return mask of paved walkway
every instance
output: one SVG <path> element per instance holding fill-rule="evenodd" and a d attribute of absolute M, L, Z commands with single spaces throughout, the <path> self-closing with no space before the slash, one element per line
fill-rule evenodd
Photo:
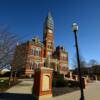
<path fill-rule="evenodd" d="M 5 92 L 4 93 L 0 93 L 0 100 L 35 100 L 32 95 L 33 79 L 22 79 L 19 81 L 23 81 L 9 89 Z"/>
<path fill-rule="evenodd" d="M 0 94 L 0 100 L 23 100 L 21 99 L 26 100 L 36 100 L 32 97 L 31 93 L 32 95 L 32 92 L 33 80 L 23 80 L 22 82 L 11 88 L 4 93 L 2 94 Z M 99 100 L 100 98 L 100 81 L 96 81 L 98 82 L 89 83 L 85 90 L 84 89 L 85 96 L 85 100 Z M 71 93 L 69 93 L 65 94 L 51 98 L 45 98 L 42 100 L 79 100 L 80 98 L 80 92 L 79 90 Z"/>
<path fill-rule="evenodd" d="M 23 79 L 19 81 L 23 81 L 18 84 L 7 90 L 6 93 L 12 93 L 25 94 L 32 94 L 33 80 L 34 79 Z"/>
<path fill-rule="evenodd" d="M 85 96 L 85 100 L 100 100 L 100 81 L 96 81 L 98 82 L 91 83 L 90 82 L 84 91 Z M 80 92 L 81 91 L 77 91 L 70 93 L 62 95 L 62 96 L 55 97 L 53 100 L 79 100 L 80 98 L 80 94 L 79 96 Z"/>

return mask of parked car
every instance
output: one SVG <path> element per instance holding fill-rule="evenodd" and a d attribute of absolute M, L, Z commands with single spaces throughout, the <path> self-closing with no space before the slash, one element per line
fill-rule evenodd
<path fill-rule="evenodd" d="M 11 71 L 11 65 L 9 63 L 8 65 L 2 66 L 0 66 L 0 74 L 4 74 Z"/>

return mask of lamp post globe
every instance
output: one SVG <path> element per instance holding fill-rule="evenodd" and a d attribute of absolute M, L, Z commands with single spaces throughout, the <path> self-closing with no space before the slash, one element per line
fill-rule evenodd
<path fill-rule="evenodd" d="M 78 31 L 78 27 L 77 23 L 73 23 L 72 26 L 72 28 L 73 32 Z"/>

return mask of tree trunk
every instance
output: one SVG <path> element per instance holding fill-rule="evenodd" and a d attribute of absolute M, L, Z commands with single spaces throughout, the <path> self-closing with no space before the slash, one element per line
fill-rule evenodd
<path fill-rule="evenodd" d="M 12 73 L 12 68 L 11 71 L 9 78 L 9 86 L 11 86 L 11 82 L 13 71 Z"/>

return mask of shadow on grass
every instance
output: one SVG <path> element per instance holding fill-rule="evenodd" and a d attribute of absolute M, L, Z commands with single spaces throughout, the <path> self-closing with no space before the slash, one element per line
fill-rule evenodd
<path fill-rule="evenodd" d="M 9 84 L 9 80 L 5 80 L 4 82 L 0 82 L 0 92 L 3 92 L 16 85 L 22 82 L 23 81 L 17 81 L 13 82 L 12 80 L 10 87 Z"/>
<path fill-rule="evenodd" d="M 62 95 L 69 93 L 71 93 L 80 89 L 77 87 L 72 88 L 68 87 L 60 87 L 58 88 L 53 88 L 52 93 L 53 91 L 53 97 L 59 96 Z"/>
<path fill-rule="evenodd" d="M 30 94 L 22 94 L 10 93 L 0 93 L 0 100 L 37 100 Z"/>

